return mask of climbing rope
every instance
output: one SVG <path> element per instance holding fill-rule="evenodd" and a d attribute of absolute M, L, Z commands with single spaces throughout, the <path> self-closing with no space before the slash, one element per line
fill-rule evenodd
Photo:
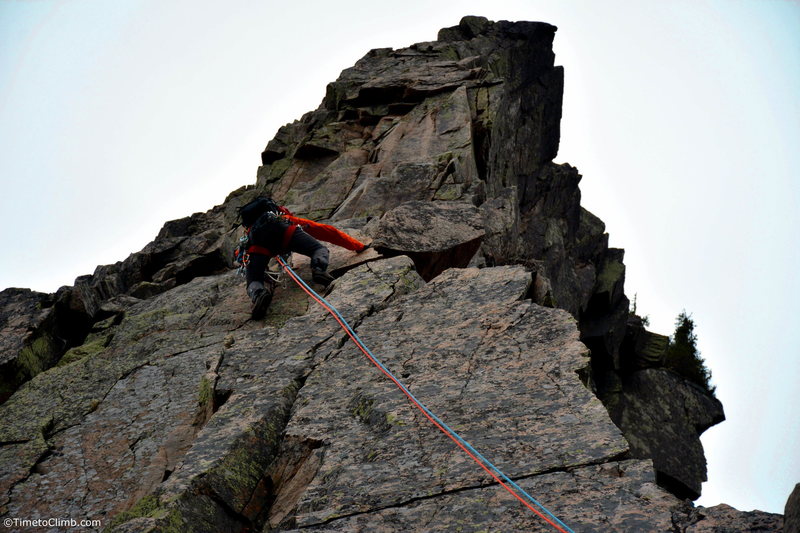
<path fill-rule="evenodd" d="M 334 306 L 317 293 L 293 271 L 291 267 L 278 256 L 277 261 L 292 280 L 296 282 L 301 289 L 330 313 L 365 356 L 387 377 L 401 390 L 414 406 L 418 408 L 429 421 L 447 436 L 485 471 L 507 491 L 529 509 L 561 533 L 575 533 L 544 506 L 508 477 L 433 413 L 409 391 L 407 387 L 400 382 L 367 347 Z"/>

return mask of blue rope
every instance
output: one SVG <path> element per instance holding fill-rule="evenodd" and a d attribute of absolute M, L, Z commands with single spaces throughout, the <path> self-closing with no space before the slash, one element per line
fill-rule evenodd
<path fill-rule="evenodd" d="M 542 510 L 570 533 L 575 532 L 565 524 L 544 506 L 513 481 L 474 448 L 455 431 L 446 424 L 433 413 L 406 388 L 394 375 L 372 352 L 363 342 L 346 320 L 331 303 L 317 293 L 283 261 L 278 259 L 282 267 L 286 269 L 309 291 L 327 305 L 341 320 L 353 336 L 385 372 L 393 377 L 396 382 L 423 410 L 467 448 L 484 462 L 490 468 L 534 504 Z"/>

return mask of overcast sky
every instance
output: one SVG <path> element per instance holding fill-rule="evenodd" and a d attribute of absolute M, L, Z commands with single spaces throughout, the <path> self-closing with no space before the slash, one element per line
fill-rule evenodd
<path fill-rule="evenodd" d="M 261 152 L 278 128 L 320 105 L 327 84 L 372 48 L 403 46 L 436 38 L 438 29 L 457 24 L 464 14 L 482 15 L 494 20 L 538 20 L 556 24 L 556 62 L 566 68 L 561 147 L 557 160 L 575 165 L 582 173 L 583 205 L 605 221 L 613 246 L 626 249 L 627 295 L 638 295 L 638 312 L 649 316 L 652 330 L 668 335 L 683 308 L 694 316 L 700 349 L 709 366 L 728 420 L 703 435 L 711 478 L 699 503 L 708 506 L 723 502 L 742 510 L 758 509 L 782 513 L 786 499 L 800 478 L 800 343 L 798 339 L 800 191 L 800 3 L 786 0 L 624 2 L 552 0 L 444 2 L 308 1 L 90 0 L 84 1 L 0 0 L 0 288 L 16 286 L 51 292 L 100 265 L 120 261 L 152 240 L 165 221 L 212 208 L 238 187 L 254 183 Z"/>

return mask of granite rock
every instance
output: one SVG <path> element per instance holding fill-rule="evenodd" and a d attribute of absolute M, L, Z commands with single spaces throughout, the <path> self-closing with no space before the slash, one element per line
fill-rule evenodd
<path fill-rule="evenodd" d="M 388 254 L 401 254 L 411 257 L 423 279 L 430 280 L 449 268 L 467 266 L 477 251 L 485 234 L 480 212 L 474 205 L 457 202 L 434 202 L 412 201 L 403 204 L 385 214 L 380 220 L 372 246 Z"/>
<path fill-rule="evenodd" d="M 686 435 L 694 434 L 698 436 L 708 428 L 725 420 L 721 403 L 698 386 L 692 386 L 676 374 L 664 369 L 645 369 L 633 373 L 623 380 L 621 393 L 607 402 L 612 418 L 623 431 L 631 445 L 631 452 L 634 457 L 652 458 L 660 484 L 682 498 L 695 499 L 700 495 L 702 482 L 707 480 L 705 457 L 699 439 L 687 439 Z"/>
<path fill-rule="evenodd" d="M 283 273 L 265 319 L 251 321 L 243 285 L 230 269 L 231 253 L 238 239 L 237 209 L 258 195 L 270 195 L 299 215 L 335 224 L 373 247 L 359 254 L 331 246 L 331 271 L 337 278 L 324 294 L 380 359 L 425 404 L 520 485 L 578 531 L 721 531 L 774 526 L 777 515 L 741 512 L 722 506 L 706 509 L 682 500 L 697 496 L 706 468 L 698 434 L 723 418 L 720 402 L 660 367 L 661 337 L 630 323 L 622 250 L 610 248 L 603 222 L 580 206 L 580 173 L 570 165 L 552 163 L 558 149 L 563 75 L 552 51 L 555 26 L 465 17 L 458 26 L 441 30 L 438 40 L 398 49 L 374 49 L 329 85 L 321 106 L 282 128 L 264 149 L 255 184 L 233 191 L 219 207 L 166 223 L 153 242 L 114 265 L 104 265 L 50 296 L 13 289 L 0 294 L 2 363 L 14 364 L 26 350 L 49 338 L 58 349 L 36 350 L 42 364 L 5 384 L 7 400 L 0 408 L 0 516 L 100 518 L 108 531 L 428 530 L 433 531 L 543 531 L 551 526 L 519 502 L 432 425 L 355 346 L 336 321 Z M 291 265 L 301 278 L 312 278 L 307 258 L 293 256 Z"/>
<path fill-rule="evenodd" d="M 783 531 L 793 531 L 784 527 L 782 515 L 760 511 L 741 512 L 728 505 L 721 504 L 710 508 L 702 507 L 693 507 L 686 505 L 677 508 L 673 515 L 673 523 L 678 531 L 689 533 L 726 533 L 749 532 L 764 532 L 779 533 Z"/>
<path fill-rule="evenodd" d="M 9 288 L 0 292 L 0 377 L 0 403 L 4 402 L 20 385 L 40 372 L 54 365 L 62 351 L 57 340 L 51 334 L 54 311 L 52 307 L 54 302 L 51 295 L 36 292 L 26 289 Z"/>

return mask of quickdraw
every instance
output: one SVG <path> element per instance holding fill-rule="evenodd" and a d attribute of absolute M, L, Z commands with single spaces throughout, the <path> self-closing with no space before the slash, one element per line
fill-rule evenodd
<path fill-rule="evenodd" d="M 247 228 L 243 236 L 239 238 L 239 243 L 233 253 L 233 262 L 235 266 L 238 265 L 237 273 L 242 277 L 246 277 L 246 269 L 250 259 L 249 253 L 247 253 L 249 242 L 249 228 Z"/>

